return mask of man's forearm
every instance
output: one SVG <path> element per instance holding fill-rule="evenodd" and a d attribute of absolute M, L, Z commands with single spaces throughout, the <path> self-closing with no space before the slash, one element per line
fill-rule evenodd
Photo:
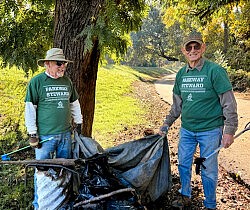
<path fill-rule="evenodd" d="M 31 134 L 35 134 L 37 133 L 36 116 L 36 107 L 37 107 L 35 104 L 34 106 L 32 102 L 26 102 L 25 105 L 25 123 L 27 130 L 28 133 Z"/>
<path fill-rule="evenodd" d="M 237 105 L 233 92 L 231 90 L 219 95 L 220 101 L 223 111 L 223 116 L 225 117 L 224 124 L 224 133 L 234 135 L 237 130 L 238 126 L 238 118 L 237 109 Z"/>
<path fill-rule="evenodd" d="M 71 113 L 75 123 L 78 124 L 82 124 L 83 121 L 81 111 L 80 104 L 78 100 L 74 101 L 74 102 L 70 104 Z"/>
<path fill-rule="evenodd" d="M 182 107 L 182 100 L 180 96 L 175 94 L 173 94 L 173 105 L 172 103 L 171 109 L 168 115 L 167 114 L 165 121 L 164 119 L 164 124 L 169 125 L 167 126 L 171 126 L 178 117 L 180 116 Z"/>

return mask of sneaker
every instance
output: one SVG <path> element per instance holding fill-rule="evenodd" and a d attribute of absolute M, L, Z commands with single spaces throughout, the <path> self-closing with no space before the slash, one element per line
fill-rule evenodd
<path fill-rule="evenodd" d="M 180 195 L 179 195 L 177 199 L 172 202 L 172 206 L 177 208 L 190 207 L 191 207 L 191 200 L 188 196 Z"/>

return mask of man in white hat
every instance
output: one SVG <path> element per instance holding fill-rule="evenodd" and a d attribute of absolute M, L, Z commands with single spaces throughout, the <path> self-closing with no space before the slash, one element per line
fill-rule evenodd
<path fill-rule="evenodd" d="M 196 150 L 197 145 L 199 145 L 201 157 L 205 157 L 210 154 L 222 144 L 226 149 L 234 142 L 234 135 L 237 129 L 238 125 L 237 107 L 236 102 L 226 70 L 219 65 L 202 57 L 206 47 L 200 33 L 193 31 L 183 40 L 182 52 L 185 56 L 188 63 L 178 71 L 173 90 L 173 102 L 171 109 L 158 133 L 165 136 L 169 128 L 177 118 L 181 115 L 181 125 L 178 149 L 178 167 L 180 178 L 181 186 L 179 199 L 173 202 L 173 206 L 178 207 L 181 209 L 191 206 L 191 181 L 193 157 Z M 201 168 L 202 181 L 205 197 L 204 204 L 206 209 L 211 210 L 216 208 L 216 190 L 218 175 L 218 153 L 203 162 L 206 168 Z"/>
<path fill-rule="evenodd" d="M 46 58 L 38 60 L 38 65 L 46 68 L 45 72 L 39 74 L 31 79 L 28 85 L 25 100 L 25 123 L 29 136 L 30 145 L 35 149 L 35 154 L 37 160 L 54 158 L 50 154 L 56 154 L 55 158 L 71 158 L 71 145 L 72 141 L 71 136 L 71 123 L 72 117 L 77 127 L 77 132 L 81 134 L 82 117 L 80 105 L 78 99 L 78 95 L 70 79 L 64 75 L 68 63 L 73 62 L 64 58 L 63 49 L 53 48 L 47 51 Z M 38 210 L 38 202 L 37 204 L 38 197 L 36 191 L 36 177 L 35 179 L 35 198 L 33 202 L 34 208 Z M 38 141 L 40 141 L 51 138 L 51 140 L 44 142 L 41 146 Z"/>

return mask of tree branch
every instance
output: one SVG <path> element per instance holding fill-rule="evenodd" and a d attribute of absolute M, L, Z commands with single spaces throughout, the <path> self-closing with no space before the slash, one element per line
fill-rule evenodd
<path fill-rule="evenodd" d="M 99 196 L 88 200 L 82 201 L 78 203 L 77 203 L 72 207 L 77 207 L 91 203 L 97 201 L 99 201 L 105 198 L 113 196 L 113 195 L 125 192 L 133 192 L 136 190 L 132 188 L 126 188 L 124 189 L 120 189 L 106 194 L 102 195 Z"/>
<path fill-rule="evenodd" d="M 74 166 L 75 164 L 76 159 L 69 159 L 60 158 L 56 159 L 52 159 L 36 160 L 27 160 L 11 161 L 0 161 L 0 165 L 3 164 L 13 164 L 18 165 L 35 164 L 52 164 L 57 165 L 70 166 Z"/>

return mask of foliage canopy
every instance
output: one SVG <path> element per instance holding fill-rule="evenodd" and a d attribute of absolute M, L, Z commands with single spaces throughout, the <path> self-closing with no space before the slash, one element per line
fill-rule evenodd
<path fill-rule="evenodd" d="M 29 1 L 25 0 L 25 1 L 6 0 L 0 2 L 0 25 L 1 29 L 0 36 L 0 56 L 2 57 L 4 67 L 8 64 L 12 66 L 15 65 L 26 70 L 30 69 L 37 69 L 36 60 L 44 56 L 44 52 L 50 47 L 52 43 L 53 21 L 53 11 L 52 9 L 53 5 L 52 1 Z"/>
<path fill-rule="evenodd" d="M 0 25 L 2 29 L 0 33 L 0 56 L 2 57 L 4 65 L 15 65 L 27 71 L 31 68 L 33 71 L 37 70 L 36 60 L 43 57 L 46 51 L 53 46 L 53 38 L 54 12 L 55 4 L 53 0 L 30 0 L 20 1 L 12 0 L 8 1 L 6 0 L 0 2 Z M 92 49 L 93 45 L 93 38 L 97 37 L 99 42 L 99 49 L 104 52 L 110 54 L 114 54 L 118 57 L 125 53 L 128 45 L 130 44 L 128 35 L 130 31 L 139 30 L 142 18 L 147 14 L 147 7 L 143 0 L 118 1 L 112 0 L 106 0 L 97 19 L 92 18 L 92 23 L 85 27 L 79 35 L 80 36 L 84 37 L 85 52 Z"/>

